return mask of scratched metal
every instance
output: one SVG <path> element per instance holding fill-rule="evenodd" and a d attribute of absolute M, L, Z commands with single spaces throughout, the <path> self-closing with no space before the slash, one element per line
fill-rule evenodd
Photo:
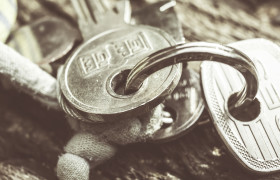
<path fill-rule="evenodd" d="M 168 67 L 151 76 L 136 93 L 129 95 L 123 95 L 115 93 L 113 85 L 115 77 L 123 71 L 132 69 L 136 63 L 148 55 L 158 50 L 175 44 L 173 38 L 161 30 L 145 26 L 138 26 L 122 25 L 121 27 L 108 30 L 93 37 L 79 47 L 73 54 L 66 63 L 59 80 L 62 92 L 66 99 L 70 102 L 72 106 L 85 113 L 88 119 L 95 121 L 102 121 L 118 119 L 126 117 L 136 116 L 150 110 L 161 102 L 168 95 L 173 91 L 179 81 L 182 69 L 180 65 Z"/>
<path fill-rule="evenodd" d="M 245 122 L 240 121 L 229 114 L 226 107 L 227 101 L 231 94 L 240 90 L 244 81 L 243 77 L 235 70 L 231 67 L 222 64 L 210 62 L 206 62 L 202 64 L 202 82 L 206 101 L 215 126 L 219 134 L 229 150 L 244 167 L 253 172 L 266 173 L 272 172 L 280 170 L 280 83 L 280 74 L 279 70 L 280 64 L 280 48 L 275 44 L 267 40 L 261 39 L 253 39 L 229 44 L 242 51 L 250 57 L 256 65 L 259 78 L 259 88 L 256 96 L 260 103 L 260 112 L 255 119 Z M 257 109 L 253 109 L 252 111 L 257 111 Z"/>

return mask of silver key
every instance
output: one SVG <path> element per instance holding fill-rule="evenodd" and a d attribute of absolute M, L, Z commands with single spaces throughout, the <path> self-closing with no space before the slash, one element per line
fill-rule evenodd
<path fill-rule="evenodd" d="M 61 99 L 65 98 L 75 112 L 72 116 L 81 115 L 84 119 L 95 122 L 101 122 L 136 116 L 150 110 L 161 102 L 176 86 L 180 78 L 182 67 L 178 65 L 166 68 L 148 79 L 137 92 L 128 95 L 124 95 L 119 92 L 119 84 L 125 84 L 126 76 L 131 68 L 140 60 L 153 52 L 172 45 L 176 43 L 168 34 L 159 29 L 146 26 L 136 26 L 125 24 L 122 17 L 123 23 L 119 23 L 120 19 L 109 20 L 114 16 L 119 18 L 127 14 L 125 9 L 120 8 L 120 5 L 116 6 L 117 10 L 108 9 L 103 15 L 99 6 L 90 3 L 80 4 L 73 0 L 73 3 L 80 17 L 79 23 L 84 38 L 88 38 L 73 54 L 67 61 L 62 71 L 59 79 L 62 95 Z M 92 14 L 96 10 L 101 13 L 101 20 L 97 19 L 97 24 L 95 24 Z M 127 4 L 130 1 L 119 1 L 120 4 Z M 99 7 L 91 12 L 89 9 Z M 88 23 L 89 27 L 82 28 Z M 94 32 L 88 32 L 94 28 Z"/>
<path fill-rule="evenodd" d="M 280 64 L 280 48 L 275 44 L 267 40 L 261 39 L 252 39 L 229 44 L 233 47 L 243 51 L 251 58 L 256 66 L 259 77 L 259 88 L 256 97 L 259 102 L 245 108 L 245 112 L 235 115 L 230 112 L 227 107 L 228 97 L 235 92 L 240 90 L 244 84 L 244 80 L 237 71 L 225 65 L 209 62 L 202 63 L 202 82 L 206 101 L 216 129 L 229 150 L 238 161 L 247 169 L 254 172 L 263 173 L 275 172 L 280 170 L 280 120 L 279 116 L 280 110 L 280 88 L 279 84 L 280 78 L 279 70 Z"/>

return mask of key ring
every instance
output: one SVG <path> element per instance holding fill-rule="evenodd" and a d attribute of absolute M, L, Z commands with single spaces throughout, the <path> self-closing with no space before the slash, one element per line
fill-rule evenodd
<path fill-rule="evenodd" d="M 199 61 L 214 61 L 222 63 L 229 65 L 237 70 L 242 74 L 245 79 L 246 83 L 242 89 L 242 90 L 237 93 L 232 95 L 228 104 L 229 111 L 231 110 L 244 107 L 251 103 L 255 98 L 259 86 L 257 73 L 256 68 L 254 64 L 250 58 L 238 50 L 234 48 L 213 43 L 197 42 L 192 43 L 187 43 L 181 44 L 167 48 L 161 50 L 157 52 L 152 54 L 138 63 L 131 71 L 127 79 L 126 92 L 133 91 L 139 89 L 141 85 L 148 76 L 157 71 L 171 65 L 184 62 Z"/>

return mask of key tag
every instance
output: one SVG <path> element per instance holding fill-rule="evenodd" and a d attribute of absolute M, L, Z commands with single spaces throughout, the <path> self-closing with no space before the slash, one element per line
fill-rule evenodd
<path fill-rule="evenodd" d="M 259 76 L 258 80 L 259 84 L 256 97 L 260 104 L 249 107 L 245 110 L 246 116 L 243 113 L 236 116 L 231 115 L 228 110 L 226 105 L 230 95 L 240 90 L 244 84 L 244 78 L 235 70 L 231 67 L 222 64 L 211 62 L 204 62 L 202 65 L 202 83 L 206 100 L 208 105 L 208 109 L 218 133 L 233 156 L 247 169 L 254 172 L 263 173 L 268 173 L 280 170 L 280 93 L 279 79 L 280 55 L 280 48 L 275 44 L 267 40 L 261 39 L 254 39 L 237 42 L 229 45 L 240 50 L 250 57 L 255 65 Z"/>

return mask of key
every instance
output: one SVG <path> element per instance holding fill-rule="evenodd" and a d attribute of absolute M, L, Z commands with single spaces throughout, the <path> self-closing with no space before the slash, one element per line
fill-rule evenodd
<path fill-rule="evenodd" d="M 72 27 L 66 22 L 64 20 L 53 17 L 46 17 L 38 20 L 28 25 L 22 27 L 16 31 L 12 33 L 11 37 L 7 44 L 21 54 L 29 59 L 33 62 L 38 65 L 49 73 L 54 72 L 50 64 L 51 63 L 63 57 L 73 48 L 75 43 L 80 39 L 79 32 Z"/>
<path fill-rule="evenodd" d="M 104 8 L 105 4 L 104 1 L 76 1 L 72 1 L 79 17 L 79 24 L 84 38 L 84 42 L 72 55 L 66 62 L 59 78 L 59 85 L 61 88 L 61 99 L 66 101 L 69 104 L 63 103 L 75 113 L 70 113 L 73 117 L 93 122 L 104 122 L 110 120 L 116 120 L 130 117 L 134 117 L 149 111 L 161 102 L 174 90 L 180 78 L 182 68 L 180 64 L 165 69 L 155 74 L 147 80 L 139 90 L 127 95 L 123 94 L 124 87 L 120 86 L 125 84 L 126 78 L 130 70 L 139 60 L 151 53 L 161 49 L 176 44 L 175 40 L 169 35 L 163 31 L 149 26 L 131 25 L 125 23 L 124 19 L 127 19 L 128 5 L 129 1 L 118 1 L 115 9 Z M 98 18 L 94 15 L 98 12 Z"/>
<path fill-rule="evenodd" d="M 280 170 L 280 120 L 279 116 L 280 108 L 280 88 L 279 84 L 280 50 L 279 46 L 267 40 L 261 39 L 252 39 L 229 44 L 233 47 L 243 51 L 251 58 L 256 66 L 259 77 L 258 79 L 259 85 L 256 97 L 259 102 L 247 107 L 242 113 L 241 111 L 236 115 L 232 114 L 226 107 L 228 97 L 233 93 L 240 90 L 244 84 L 244 80 L 237 71 L 225 65 L 209 62 L 202 63 L 202 83 L 206 100 L 209 108 L 209 112 L 211 116 L 217 131 L 226 146 L 236 159 L 248 170 L 252 172 L 265 173 L 275 172 Z"/>

